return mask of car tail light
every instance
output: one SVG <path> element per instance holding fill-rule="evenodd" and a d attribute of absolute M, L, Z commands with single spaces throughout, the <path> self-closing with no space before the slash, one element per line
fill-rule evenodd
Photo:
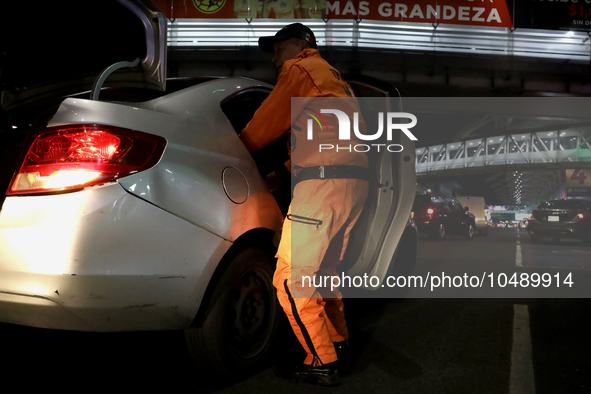
<path fill-rule="evenodd" d="M 583 220 L 585 216 L 584 215 L 583 213 L 578 213 L 575 217 L 574 219 L 577 220 Z"/>
<path fill-rule="evenodd" d="M 133 130 L 110 126 L 96 125 L 69 125 L 46 129 L 36 137 L 28 151 L 20 168 L 10 184 L 7 194 L 14 195 L 55 192 L 77 189 L 99 184 L 107 183 L 152 167 L 159 161 L 166 145 L 166 140 L 161 137 Z"/>
<path fill-rule="evenodd" d="M 528 218 L 529 221 L 536 221 L 538 220 L 534 214 L 535 213 L 530 213 L 529 217 Z"/>
<path fill-rule="evenodd" d="M 427 215 L 429 216 L 429 220 L 431 220 L 433 217 L 435 213 L 435 210 L 432 208 L 428 208 L 427 211 Z"/>

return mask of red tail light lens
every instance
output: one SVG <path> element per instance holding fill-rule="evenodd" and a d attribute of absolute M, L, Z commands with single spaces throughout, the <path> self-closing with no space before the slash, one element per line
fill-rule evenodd
<path fill-rule="evenodd" d="M 432 208 L 428 208 L 427 211 L 427 213 L 429 217 L 429 219 L 432 219 L 434 214 L 435 214 L 435 210 Z"/>
<path fill-rule="evenodd" d="M 536 216 L 533 214 L 535 213 L 531 213 L 528 218 L 528 221 L 538 221 L 538 217 L 537 219 Z"/>
<path fill-rule="evenodd" d="M 111 126 L 93 125 L 69 125 L 46 130 L 36 137 L 26 155 L 22 165 L 12 181 L 7 194 L 14 195 L 66 191 L 114 181 L 125 176 L 150 168 L 159 161 L 166 145 L 166 140 L 161 137 L 140 132 Z"/>
<path fill-rule="evenodd" d="M 580 213 L 578 215 L 577 213 L 577 218 L 580 220 L 584 219 L 584 214 Z"/>

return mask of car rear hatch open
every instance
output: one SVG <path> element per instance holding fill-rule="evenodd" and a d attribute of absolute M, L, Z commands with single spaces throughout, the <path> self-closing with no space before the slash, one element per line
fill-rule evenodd
<path fill-rule="evenodd" d="M 164 90 L 166 73 L 166 20 L 164 15 L 149 1 L 111 0 L 96 2 L 85 2 L 66 0 L 57 2 L 6 2 L 1 6 L 3 18 L 2 29 L 2 72 L 0 79 L 2 86 L 2 109 L 8 110 L 44 96 L 78 93 L 90 89 L 101 71 L 118 62 L 140 60 L 138 67 L 118 71 L 107 80 L 107 86 L 142 87 Z"/>
<path fill-rule="evenodd" d="M 166 19 L 163 13 L 149 1 L 131 0 L 110 0 L 91 2 L 65 0 L 57 2 L 4 2 L 0 7 L 3 20 L 0 29 L 0 208 L 4 199 L 6 189 L 18 164 L 24 142 L 36 124 L 43 125 L 56 110 L 60 102 L 68 96 L 90 98 L 90 91 L 94 88 L 99 92 L 101 87 L 134 88 L 164 90 L 166 79 Z M 136 65 L 132 67 L 112 68 L 117 63 L 124 66 Z"/>

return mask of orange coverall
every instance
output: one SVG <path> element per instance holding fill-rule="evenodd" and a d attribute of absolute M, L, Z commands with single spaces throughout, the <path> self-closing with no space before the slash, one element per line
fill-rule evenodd
<path fill-rule="evenodd" d="M 342 296 L 338 289 L 320 288 L 302 286 L 302 276 L 336 276 L 338 267 L 346 249 L 350 231 L 359 217 L 368 193 L 368 182 L 362 179 L 342 179 L 312 179 L 300 182 L 296 185 L 277 253 L 278 262 L 273 281 L 279 301 L 283 308 L 297 337 L 307 353 L 304 363 L 315 366 L 336 361 L 337 357 L 333 343 L 349 339 L 343 308 Z M 366 154 L 346 151 L 318 153 L 318 141 L 308 141 L 305 134 L 305 125 L 298 119 L 292 124 L 291 97 L 350 97 L 351 89 L 336 70 L 321 57 L 316 49 L 307 48 L 300 52 L 295 58 L 285 62 L 274 89 L 239 136 L 251 153 L 263 148 L 292 128 L 291 162 L 293 166 L 306 167 L 324 165 L 353 165 L 367 168 L 368 162 Z M 332 124 L 324 135 L 324 142 L 338 143 L 338 130 Z M 294 219 L 298 217 L 310 218 L 322 222 L 319 226 Z M 327 122 L 333 115 L 325 115 Z M 359 142 L 352 138 L 351 143 Z"/>

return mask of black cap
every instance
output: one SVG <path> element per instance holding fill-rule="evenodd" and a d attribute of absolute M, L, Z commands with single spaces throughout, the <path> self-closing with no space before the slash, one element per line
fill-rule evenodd
<path fill-rule="evenodd" d="M 273 36 L 260 37 L 258 42 L 261 49 L 266 52 L 274 53 L 274 43 L 286 40 L 292 38 L 299 38 L 308 42 L 312 48 L 317 49 L 316 39 L 314 34 L 310 28 L 300 23 L 294 23 L 284 27 Z"/>

